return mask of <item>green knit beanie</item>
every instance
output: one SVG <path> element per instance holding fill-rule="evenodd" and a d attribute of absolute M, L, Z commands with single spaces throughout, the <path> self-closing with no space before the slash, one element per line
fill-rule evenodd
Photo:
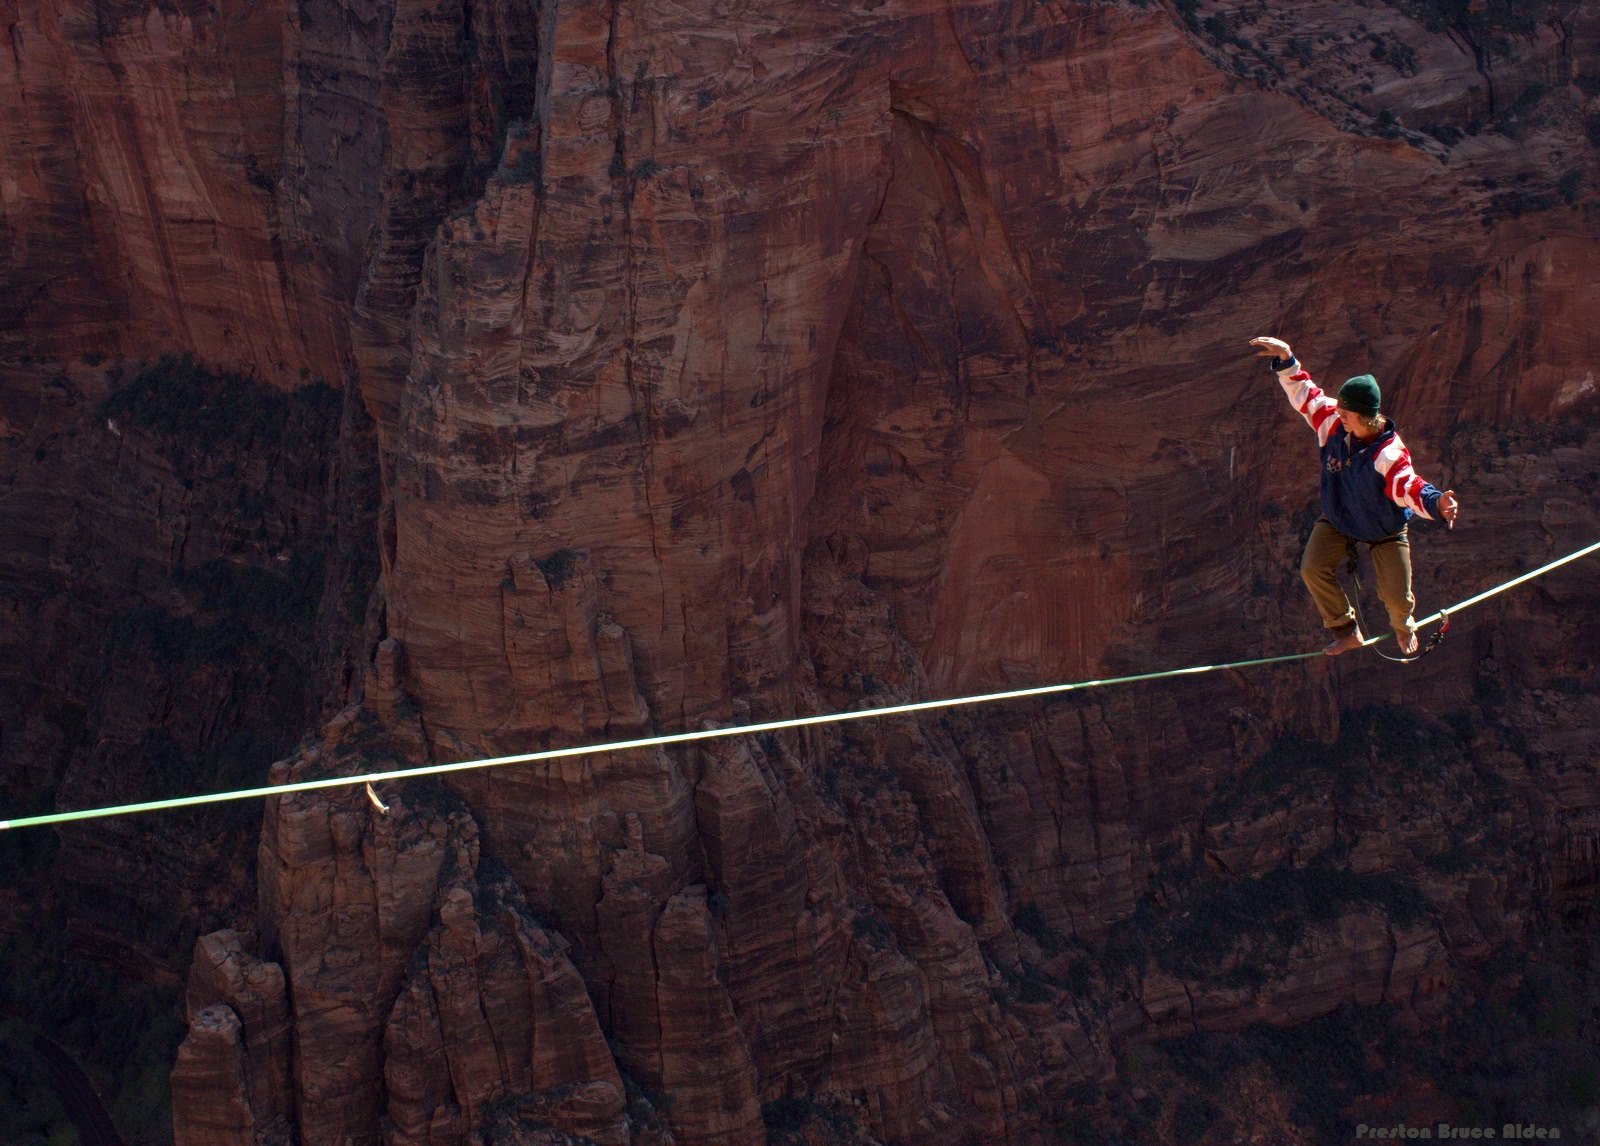
<path fill-rule="evenodd" d="M 1338 405 L 1353 412 L 1369 417 L 1375 416 L 1379 412 L 1380 404 L 1380 389 L 1374 377 L 1368 373 L 1349 378 L 1342 386 L 1338 395 Z"/>

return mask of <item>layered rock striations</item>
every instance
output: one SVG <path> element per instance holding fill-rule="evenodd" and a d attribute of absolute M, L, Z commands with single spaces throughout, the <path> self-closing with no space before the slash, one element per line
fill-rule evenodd
<path fill-rule="evenodd" d="M 374 111 L 376 67 L 368 52 L 384 16 L 375 5 L 262 5 L 238 12 L 200 3 L 167 7 L 65 3 L 10 4 L 1 13 L 12 47 L 0 73 L 16 111 L 5 123 L 6 338 L 13 352 L 67 359 L 87 351 L 134 357 L 181 349 L 220 366 L 255 369 L 286 382 L 307 374 L 342 383 L 350 362 L 349 306 L 378 197 L 371 181 L 384 140 Z"/>
<path fill-rule="evenodd" d="M 184 359 L 146 365 L 12 364 L 5 370 L 0 417 L 10 432 L 0 471 L 0 616 L 0 785 L 9 814 L 120 804 L 255 784 L 347 685 L 376 565 L 371 542 L 377 488 L 370 427 L 350 397 L 319 385 L 290 396 L 241 378 L 215 375 Z M 3 997 L 8 1010 L 82 1054 L 99 1088 L 156 1117 L 167 1104 L 159 1079 L 168 1072 L 195 935 L 253 917 L 256 815 L 223 809 L 67 825 L 55 833 L 14 832 L 5 839 L 0 901 L 10 978 Z M 131 1047 L 90 1018 L 120 1011 L 118 1030 L 135 1032 Z M 22 1140 L 31 1127 L 7 1122 L 3 1132 Z"/>
<path fill-rule="evenodd" d="M 1417 529 L 1418 587 L 1427 612 L 1593 539 L 1595 347 L 1596 15 L 1580 4 L 1541 4 L 1536 17 L 1414 6 L 883 4 L 878 6 L 434 3 L 209 12 L 15 15 L 13 66 L 37 108 L 9 126 L 7 226 L 55 243 L 61 268 L 39 299 L 79 299 L 100 325 L 33 303 L 8 324 L 19 346 L 180 347 L 280 382 L 353 372 L 376 422 L 381 576 L 359 690 L 272 776 L 298 779 L 1283 652 L 1318 639 L 1294 571 L 1315 481 L 1310 436 L 1243 342 L 1278 332 L 1325 381 L 1372 368 L 1424 474 L 1463 493 L 1459 530 Z M 1250 1101 L 1224 1109 L 1197 1074 L 1152 1105 L 1140 1056 L 1164 1041 L 1383 1013 L 1423 1042 L 1519 979 L 1481 969 L 1541 943 L 1591 945 L 1599 791 L 1592 776 L 1594 580 L 1568 572 L 1469 616 L 1439 652 L 1408 670 L 1346 659 L 666 749 L 581 756 L 382 787 L 387 814 L 359 793 L 282 797 L 264 812 L 255 916 L 198 943 L 173 1091 L 179 1142 L 593 1142 L 1020 1141 L 1075 1125 L 1167 1139 L 1267 1118 L 1281 1141 L 1312 1133 L 1245 1065 L 1218 1057 Z M 51 149 L 68 126 L 145 199 L 88 198 L 115 238 L 64 234 L 98 168 Z M 1347 1097 L 1375 1111 L 1423 1071 L 1390 1047 L 1394 1078 Z M 153 303 L 137 317 L 86 268 L 116 265 Z M 62 59 L 109 93 L 94 116 L 65 98 Z M 13 243 L 8 282 L 42 283 L 39 258 Z M 128 137 L 168 164 L 105 160 Z M 218 220 L 207 253 L 191 241 L 196 218 Z"/>

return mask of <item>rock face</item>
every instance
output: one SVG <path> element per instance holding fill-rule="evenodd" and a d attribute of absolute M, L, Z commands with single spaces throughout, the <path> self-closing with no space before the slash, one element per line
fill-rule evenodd
<path fill-rule="evenodd" d="M 1 11 L 13 49 L 0 69 L 13 111 L 2 130 L 6 160 L 3 272 L 8 289 L 2 326 L 13 352 L 65 359 L 89 352 L 132 357 L 180 349 L 216 365 L 253 369 L 287 382 L 305 373 L 342 383 L 351 358 L 347 302 L 354 291 L 377 194 L 372 182 L 384 139 L 372 111 L 377 68 L 365 51 L 381 13 L 372 5 L 266 3 L 238 13 L 202 3 L 102 6 L 67 1 L 9 4 Z"/>
<path fill-rule="evenodd" d="M 1463 493 L 1461 529 L 1417 529 L 1418 591 L 1429 611 L 1592 539 L 1600 528 L 1586 485 L 1600 466 L 1595 377 L 1598 14 L 1579 3 L 1536 4 L 1536 18 L 1417 5 L 776 4 L 417 2 L 86 11 L 64 1 L 11 14 L 11 70 L 29 105 L 5 124 L 5 274 L 18 353 L 138 355 L 174 346 L 282 385 L 352 374 L 376 423 L 381 591 L 337 713 L 272 776 L 311 777 L 1285 652 L 1318 639 L 1294 568 L 1311 512 L 1312 440 L 1243 343 L 1278 332 L 1326 382 L 1372 368 L 1424 474 Z M 282 797 L 264 811 L 255 912 L 197 946 L 173 1091 L 178 1142 L 507 1142 L 1024 1141 L 1080 1122 L 1156 1141 L 1248 1117 L 1300 1135 L 1260 1074 L 1237 1064 L 1238 1110 L 1119 1098 L 1131 1049 L 1205 1032 L 1297 1027 L 1360 1008 L 1393 1011 L 1415 1038 L 1498 987 L 1476 968 L 1551 932 L 1587 951 L 1600 844 L 1594 774 L 1596 581 L 1572 571 L 1469 616 L 1439 653 L 1406 670 L 1350 658 L 663 750 L 593 755 L 393 785 L 385 814 L 358 792 Z M 28 435 L 18 364 L 0 432 L 13 459 Z"/>
<path fill-rule="evenodd" d="M 146 366 L 16 363 L 0 368 L 0 423 L 7 431 L 0 460 L 0 758 L 0 794 L 9 813 L 111 805 L 254 784 L 347 685 L 375 569 L 373 436 L 352 396 L 317 385 L 290 395 L 180 359 Z M 166 1033 L 184 1015 L 180 996 L 198 934 L 233 922 L 253 931 L 255 846 L 260 811 L 238 815 L 224 807 L 164 818 L 128 817 L 8 836 L 0 863 L 0 917 L 14 974 L 3 999 L 36 1028 L 59 1035 L 98 1080 L 109 1077 L 165 1106 L 145 1074 L 171 1068 Z M 138 1048 L 64 1029 L 110 1009 L 120 1012 Z M 0 1122 L 0 1137 L 27 1140 L 24 1126 Z"/>

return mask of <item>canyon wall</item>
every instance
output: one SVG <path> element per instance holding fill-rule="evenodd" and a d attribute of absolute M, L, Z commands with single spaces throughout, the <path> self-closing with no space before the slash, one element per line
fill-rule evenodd
<path fill-rule="evenodd" d="M 7 576 L 19 665 L 102 621 L 70 615 L 83 599 L 148 578 L 169 616 L 188 616 L 208 568 L 294 568 L 296 545 L 347 555 L 289 593 L 303 612 L 263 625 L 322 645 L 270 732 L 273 781 L 347 773 L 1303 650 L 1321 639 L 1295 570 L 1313 511 L 1313 439 L 1244 342 L 1274 332 L 1325 382 L 1372 369 L 1423 473 L 1463 497 L 1459 528 L 1415 528 L 1420 608 L 1428 613 L 1596 538 L 1599 186 L 1600 16 L 1574 2 L 1475 13 L 1449 5 L 564 3 L 263 4 L 244 18 L 195 2 L 161 8 L 61 2 L 9 10 L 8 88 L 25 96 L 3 124 L 6 511 L 40 540 Z M 1548 952 L 1586 991 L 1600 806 L 1594 769 L 1596 580 L 1579 565 L 1461 616 L 1439 652 L 1409 668 L 1351 656 L 667 750 L 610 753 L 383 786 L 268 800 L 253 862 L 222 845 L 211 870 L 168 869 L 170 931 L 197 930 L 171 1096 L 178 1143 L 1026 1141 L 1071 1131 L 1158 1140 L 1319 1140 L 1272 1054 L 1203 1041 L 1381 1014 L 1385 1075 L 1346 1098 L 1335 1117 L 1437 1109 L 1451 1065 L 1425 1057 L 1477 1004 L 1523 988 L 1528 952 Z M 128 770 L 89 748 L 179 725 L 239 689 L 203 675 L 169 712 L 91 713 L 78 742 L 42 752 L 74 690 L 31 691 L 18 671 L 0 744 L 15 797 L 77 807 L 160 768 L 146 745 Z M 230 450 L 149 412 L 183 370 L 134 364 L 172 351 L 309 401 L 332 381 L 367 411 Z M 255 536 L 201 541 L 118 496 L 137 482 L 233 480 L 271 504 Z M 128 837 L 67 834 L 34 876 L 105 886 Z M 108 479 L 103 462 L 163 436 L 193 455 Z M 1581 1105 L 1532 1088 L 1504 1098 L 1505 1117 L 1578 1119 Z M 106 678 L 113 692 L 174 657 L 148 641 Z M 59 581 L 59 625 L 15 589 L 48 566 Z M 272 640 L 210 673 L 288 671 Z M 1574 1076 L 1600 1064 L 1586 1025 L 1563 1048 Z M 124 971 L 149 981 L 176 956 L 169 940 Z M 114 555 L 97 581 L 62 548 Z"/>

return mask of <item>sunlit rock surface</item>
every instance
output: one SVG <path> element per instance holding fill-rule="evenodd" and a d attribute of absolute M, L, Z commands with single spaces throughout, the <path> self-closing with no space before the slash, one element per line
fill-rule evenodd
<path fill-rule="evenodd" d="M 1420 608 L 1427 613 L 1596 538 L 1597 409 L 1596 12 L 1552 3 L 1525 22 L 1394 5 L 484 3 L 432 2 L 206 8 L 12 6 L 2 126 L 5 509 L 41 538 L 93 530 L 107 498 L 60 503 L 37 452 L 56 359 L 184 352 L 282 388 L 352 379 L 376 425 L 378 594 L 346 642 L 355 665 L 273 779 L 308 778 L 1311 649 L 1320 638 L 1295 570 L 1315 487 L 1313 440 L 1244 342 L 1274 332 L 1325 382 L 1372 369 L 1424 475 L 1463 496 L 1461 527 L 1415 529 Z M 1076 1125 L 1171 1141 L 1201 1122 L 1285 1142 L 1310 1133 L 1278 1080 L 1234 1062 L 1233 1091 L 1179 1086 L 1139 1056 L 1154 1044 L 1380 1011 L 1426 1041 L 1453 1009 L 1521 982 L 1480 968 L 1553 935 L 1586 952 L 1600 846 L 1595 578 L 1575 568 L 1462 616 L 1442 650 L 1410 669 L 1351 657 L 673 749 L 586 756 L 384 786 L 385 815 L 359 791 L 285 796 L 266 805 L 249 917 L 198 947 L 172 1095 L 184 1146 L 280 1133 L 303 1142 L 501 1142 L 1024 1141 Z M 88 398 L 58 421 L 112 444 Z M 1396 1052 L 1386 1100 L 1428 1081 Z M 6 566 L 9 587 L 48 564 L 44 542 Z M 52 799 L 60 777 L 40 768 L 15 788 Z"/>

